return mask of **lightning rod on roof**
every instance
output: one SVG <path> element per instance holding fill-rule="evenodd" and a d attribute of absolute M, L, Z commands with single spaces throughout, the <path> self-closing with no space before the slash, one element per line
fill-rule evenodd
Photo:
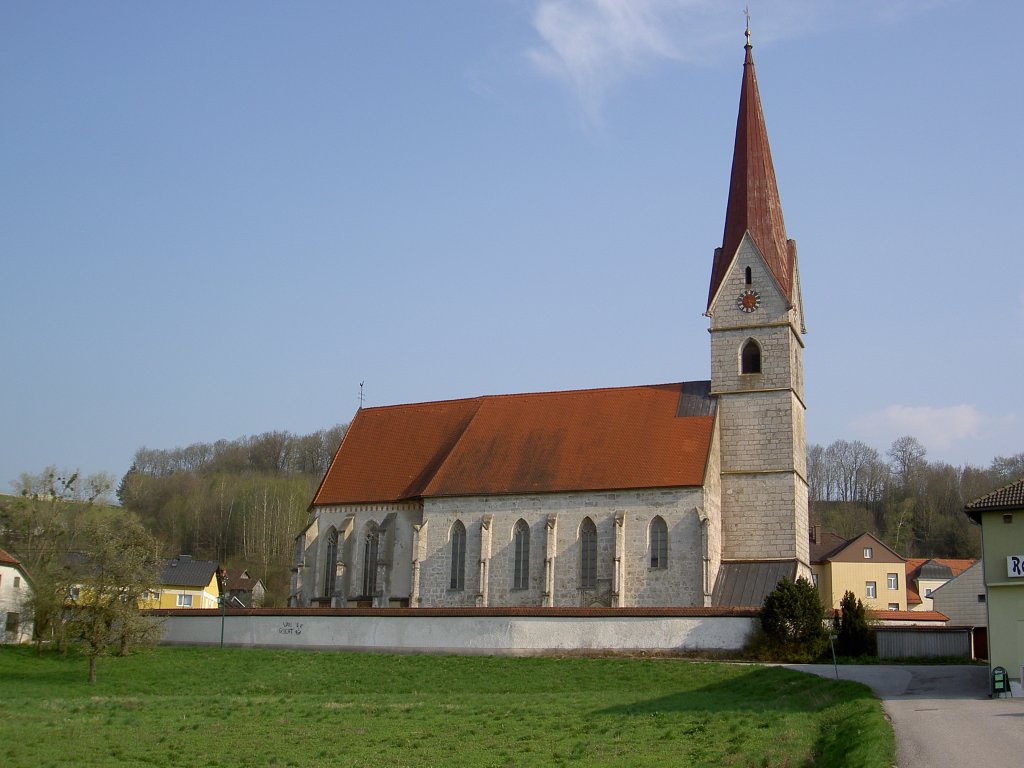
<path fill-rule="evenodd" d="M 364 381 L 361 381 L 359 385 L 359 409 L 363 408 L 364 398 Z"/>

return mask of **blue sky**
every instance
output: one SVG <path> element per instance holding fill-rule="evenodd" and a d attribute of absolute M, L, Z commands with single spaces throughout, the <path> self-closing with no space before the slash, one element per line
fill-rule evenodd
<path fill-rule="evenodd" d="M 0 361 L 0 485 L 49 465 L 122 475 L 138 447 L 164 448 L 279 429 L 305 433 L 351 419 L 363 381 L 367 406 L 502 393 L 661 383 L 709 377 L 709 344 L 704 310 L 713 250 L 721 241 L 743 55 L 743 3 L 714 0 L 435 0 L 428 2 L 19 3 L 0 1 Z M 1017 72 L 1024 5 L 1016 2 L 779 0 L 751 3 L 754 54 L 789 236 L 798 242 L 808 329 L 805 359 L 808 440 L 860 439 L 883 452 L 896 436 L 914 434 L 936 460 L 987 465 L 994 456 L 1021 453 L 1024 297 L 1019 226 L 1024 162 L 1017 135 L 1024 117 Z"/>

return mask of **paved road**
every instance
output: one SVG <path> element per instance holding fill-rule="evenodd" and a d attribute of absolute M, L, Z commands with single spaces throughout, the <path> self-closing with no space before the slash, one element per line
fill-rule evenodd
<path fill-rule="evenodd" d="M 840 665 L 839 679 L 859 681 L 867 685 L 882 699 L 884 708 L 893 722 L 897 743 L 897 765 L 901 768 L 924 768 L 1017 765 L 1024 754 L 1024 698 L 989 698 L 988 668 L 962 665 L 910 666 L 878 666 Z M 830 665 L 788 665 L 794 669 L 834 679 L 836 670 Z"/>

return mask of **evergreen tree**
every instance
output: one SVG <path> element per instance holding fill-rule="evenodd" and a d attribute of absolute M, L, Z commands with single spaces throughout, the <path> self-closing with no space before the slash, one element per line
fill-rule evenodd
<path fill-rule="evenodd" d="M 836 650 L 839 655 L 854 657 L 871 654 L 874 649 L 871 634 L 866 615 L 866 610 L 861 600 L 850 591 L 846 591 L 840 605 L 840 611 L 833 619 L 833 627 L 836 638 Z"/>
<path fill-rule="evenodd" d="M 764 631 L 769 651 L 773 654 L 792 660 L 812 661 L 823 655 L 828 643 L 828 636 L 825 629 L 824 609 L 820 601 L 817 589 L 805 578 L 801 577 L 794 582 L 784 578 L 766 598 L 760 614 L 761 627 Z"/>

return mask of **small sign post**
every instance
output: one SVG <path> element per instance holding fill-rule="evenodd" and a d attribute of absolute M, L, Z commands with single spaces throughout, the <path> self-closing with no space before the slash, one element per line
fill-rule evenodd
<path fill-rule="evenodd" d="M 1012 692 L 1010 688 L 1010 684 L 1006 669 L 1001 666 L 996 666 L 992 672 L 992 691 L 994 697 L 999 697 L 1001 694 L 1008 692 L 1012 698 Z"/>

